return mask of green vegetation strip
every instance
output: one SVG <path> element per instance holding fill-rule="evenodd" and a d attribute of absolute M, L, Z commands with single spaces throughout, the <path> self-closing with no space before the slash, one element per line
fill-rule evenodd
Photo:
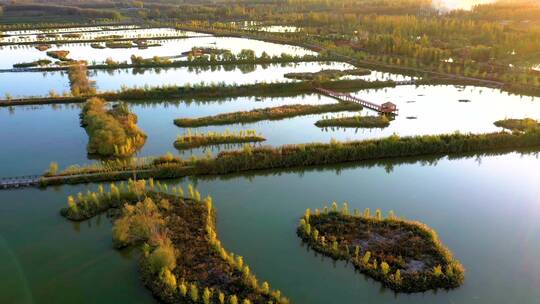
<path fill-rule="evenodd" d="M 337 204 L 334 202 L 330 211 L 326 206 L 321 211 L 316 209 L 314 215 L 308 208 L 297 230 L 298 235 L 316 251 L 335 259 L 349 261 L 359 270 L 397 292 L 422 292 L 433 289 L 443 288 L 447 289 L 460 287 L 464 280 L 464 268 L 441 243 L 437 236 L 436 232 L 422 223 L 395 218 L 394 212 L 390 212 L 387 218 L 383 218 L 382 212 L 377 208 L 374 216 L 371 215 L 370 208 L 366 208 L 362 215 L 357 209 L 350 215 L 348 204 L 344 202 L 342 210 L 338 210 Z"/>
<path fill-rule="evenodd" d="M 137 126 L 137 116 L 131 113 L 126 103 L 121 103 L 116 105 L 111 109 L 107 111 L 105 102 L 98 98 L 91 98 L 85 105 L 81 114 L 81 124 L 85 129 L 89 136 L 89 142 L 87 146 L 87 150 L 89 154 L 95 154 L 101 156 L 128 156 L 134 153 L 144 145 L 147 137 Z"/>
<path fill-rule="evenodd" d="M 224 125 L 238 123 L 248 123 L 266 120 L 277 120 L 297 116 L 323 113 L 349 111 L 358 111 L 362 109 L 361 105 L 355 103 L 343 102 L 339 102 L 341 103 L 317 105 L 303 105 L 299 104 L 259 109 L 255 109 L 250 111 L 244 111 L 220 114 L 213 116 L 209 116 L 198 118 L 185 118 L 175 119 L 174 122 L 178 127 L 196 127 L 214 125 Z"/>
<path fill-rule="evenodd" d="M 340 70 L 323 70 L 316 72 L 291 73 L 284 74 L 284 77 L 293 79 L 302 80 L 307 80 L 338 79 L 344 76 L 348 76 L 350 75 L 357 76 L 370 75 L 371 71 L 367 69 L 359 68 L 358 69 Z"/>
<path fill-rule="evenodd" d="M 375 116 L 362 116 L 359 115 L 355 116 L 347 117 L 329 118 L 320 120 L 315 123 L 316 126 L 321 127 L 340 127 L 363 128 L 384 128 L 390 126 L 390 120 L 387 116 L 383 115 Z"/>
<path fill-rule="evenodd" d="M 248 142 L 261 142 L 266 140 L 265 138 L 259 135 L 258 136 L 254 130 L 248 130 L 235 132 L 225 131 L 222 133 L 215 132 L 199 133 L 194 133 L 188 130 L 188 132 L 180 136 L 178 136 L 174 144 L 176 148 L 181 150 L 186 149 L 190 149 L 205 146 L 223 144 L 250 143 Z"/>
<path fill-rule="evenodd" d="M 26 68 L 40 66 L 44 66 L 48 65 L 52 63 L 52 61 L 47 59 L 41 59 L 32 62 L 18 63 L 13 65 L 14 68 Z"/>
<path fill-rule="evenodd" d="M 57 59 L 61 61 L 72 61 L 72 59 L 67 58 L 70 52 L 65 50 L 58 50 L 54 51 L 47 51 L 46 55 L 47 54 L 50 57 Z"/>
<path fill-rule="evenodd" d="M 76 103 L 80 103 L 85 102 L 88 97 L 98 97 L 110 101 L 119 100 L 130 101 L 134 101 L 156 99 L 212 99 L 245 96 L 292 96 L 300 94 L 304 94 L 313 93 L 315 87 L 324 87 L 328 89 L 344 91 L 353 91 L 361 89 L 373 88 L 394 87 L 395 83 L 392 81 L 376 81 L 352 80 L 339 80 L 337 81 L 307 82 L 269 83 L 262 83 L 243 85 L 233 85 L 219 84 L 209 85 L 170 86 L 147 88 L 136 88 L 122 89 L 116 92 L 105 92 L 103 93 L 62 97 L 57 96 L 51 97 L 47 97 L 12 99 L 0 100 L 0 106 L 32 105 L 43 104 Z"/>
<path fill-rule="evenodd" d="M 502 149 L 540 148 L 540 130 L 534 129 L 525 132 L 517 133 L 498 132 L 485 134 L 462 134 L 458 133 L 442 135 L 431 135 L 408 137 L 401 137 L 394 135 L 386 138 L 362 141 L 342 142 L 333 141 L 327 144 L 319 143 L 292 145 L 287 145 L 279 147 L 261 147 L 253 148 L 246 145 L 243 150 L 235 151 L 223 151 L 213 158 L 194 159 L 187 161 L 177 158 L 171 158 L 171 163 L 165 158 L 158 162 L 153 161 L 145 162 L 136 166 L 129 163 L 106 163 L 102 165 L 97 164 L 85 167 L 72 167 L 65 172 L 42 178 L 41 182 L 43 186 L 56 184 L 94 182 L 127 179 L 135 172 L 142 178 L 175 178 L 193 175 L 223 174 L 256 170 L 301 167 L 334 164 L 358 161 L 414 156 L 480 152 Z"/>
<path fill-rule="evenodd" d="M 66 39 L 62 38 L 45 40 L 26 41 L 8 42 L 0 42 L 0 46 L 17 45 L 34 45 L 46 43 L 55 44 L 63 44 L 86 43 L 107 42 L 112 39 L 105 36 L 106 37 L 99 37 L 88 39 Z M 172 40 L 183 39 L 196 38 L 192 36 L 189 37 L 184 35 L 178 35 L 174 36 L 147 37 L 141 37 L 135 38 L 140 41 L 159 40 Z M 114 38 L 115 41 L 132 41 L 135 39 L 127 37 L 128 38 Z"/>
<path fill-rule="evenodd" d="M 76 197 L 68 196 L 68 207 L 61 210 L 63 216 L 74 221 L 86 220 L 108 210 L 115 219 L 113 230 L 113 243 L 116 248 L 135 246 L 141 247 L 143 253 L 139 264 L 143 282 L 162 303 L 224 303 L 241 304 L 262 303 L 280 303 L 284 304 L 290 302 L 277 290 L 272 290 L 267 282 L 260 283 L 240 256 L 225 250 L 217 236 L 215 224 L 215 212 L 211 197 L 201 198 L 201 194 L 190 185 L 188 187 L 189 197 L 185 197 L 182 187 L 168 187 L 155 182 L 141 180 L 135 181 L 129 180 L 127 185 L 123 182 L 118 185 L 111 184 L 109 192 L 100 185 L 97 192 L 80 193 Z"/>
<path fill-rule="evenodd" d="M 506 119 L 497 121 L 494 123 L 497 127 L 501 127 L 509 130 L 518 131 L 525 131 L 531 129 L 536 129 L 540 128 L 540 123 L 536 120 L 529 118 L 525 118 L 523 119 Z"/>
<path fill-rule="evenodd" d="M 231 54 L 231 56 L 222 56 L 218 57 L 208 56 L 204 56 L 196 57 L 191 60 L 171 60 L 171 57 L 163 57 L 155 56 L 151 58 L 145 58 L 133 55 L 131 57 L 131 63 L 115 61 L 109 57 L 104 63 L 98 64 L 91 64 L 86 67 L 89 69 L 107 70 L 112 69 L 135 68 L 152 68 L 187 67 L 206 67 L 242 65 L 257 65 L 278 64 L 308 62 L 320 62 L 327 61 L 338 62 L 342 59 L 323 55 L 315 55 L 293 56 L 285 54 L 278 56 L 261 56 L 253 58 L 246 57 L 242 57 Z M 66 70 L 70 67 L 63 65 L 56 66 L 40 66 L 32 69 L 31 71 L 41 72 L 46 71 L 55 71 Z M 108 47 L 99 43 L 92 44 L 92 48 L 99 49 L 104 49 Z M 14 65 L 14 68 L 21 67 Z M 147 45 L 151 47 L 156 45 Z M 15 72 L 18 70 L 10 70 Z M 36 65 L 26 67 L 32 67 Z"/>

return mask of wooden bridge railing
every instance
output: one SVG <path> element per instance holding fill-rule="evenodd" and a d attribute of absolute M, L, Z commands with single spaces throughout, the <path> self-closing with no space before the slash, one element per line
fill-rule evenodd
<path fill-rule="evenodd" d="M 26 175 L 28 176 L 6 177 L 1 177 L 0 180 L 0 189 L 16 188 L 36 185 L 38 184 L 41 177 L 40 175 Z"/>
<path fill-rule="evenodd" d="M 398 109 L 389 110 L 379 105 L 357 97 L 350 95 L 352 94 L 338 92 L 318 87 L 317 86 L 316 90 L 322 93 L 331 97 L 337 98 L 345 101 L 358 103 L 367 108 L 383 113 L 395 113 Z"/>

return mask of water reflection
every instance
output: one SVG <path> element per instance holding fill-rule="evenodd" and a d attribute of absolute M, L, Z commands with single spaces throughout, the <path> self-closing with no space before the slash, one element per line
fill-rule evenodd
<path fill-rule="evenodd" d="M 284 74 L 294 72 L 314 72 L 326 69 L 337 69 L 342 70 L 354 68 L 350 64 L 339 62 L 304 62 L 300 63 L 291 63 L 256 65 L 245 64 L 241 65 L 228 65 L 208 67 L 143 68 L 114 69 L 90 70 L 90 78 L 95 81 L 98 91 L 116 91 L 123 88 L 146 87 L 155 87 L 172 85 L 181 86 L 188 85 L 192 86 L 204 84 L 220 84 L 235 85 L 252 84 L 266 82 L 291 82 L 296 81 L 284 77 Z M 61 94 L 70 92 L 67 72 L 63 71 L 53 72 L 32 72 L 0 73 L 0 96 L 8 94 L 14 97 L 44 96 L 49 95 L 51 91 Z M 401 78 L 397 75 L 385 73 L 378 75 L 385 78 Z M 367 77 L 378 77 L 377 73 L 372 76 L 354 76 L 359 79 Z M 21 86 L 20 83 L 25 83 L 29 86 Z"/>
<path fill-rule="evenodd" d="M 457 131 L 464 133 L 492 132 L 502 130 L 493 124 L 497 120 L 508 118 L 529 118 L 540 119 L 540 105 L 535 98 L 506 94 L 494 89 L 471 87 L 440 86 L 402 87 L 356 92 L 358 96 L 377 103 L 390 100 L 398 105 L 401 113 L 384 129 L 320 129 L 314 123 L 329 114 L 308 115 L 281 120 L 196 128 L 198 132 L 222 132 L 227 129 L 234 130 L 242 127 L 252 129 L 267 139 L 262 145 L 277 146 L 287 144 L 317 142 L 328 142 L 332 139 L 343 141 L 379 138 L 397 134 L 401 136 L 450 133 Z M 0 165 L 0 176 L 13 176 L 38 174 L 47 168 L 50 161 L 57 161 L 62 168 L 69 165 L 90 163 L 85 149 L 89 138 L 79 123 L 80 104 L 62 105 L 25 106 L 0 109 L 1 141 L 11 143 L 0 148 L 0 157 L 4 160 Z M 264 98 L 249 97 L 227 98 L 216 100 L 149 100 L 131 104 L 132 111 L 138 115 L 138 126 L 149 136 L 145 145 L 138 154 L 139 157 L 161 155 L 169 151 L 177 153 L 173 145 L 176 137 L 185 131 L 172 123 L 175 118 L 193 118 L 224 113 L 295 104 L 321 104 L 336 103 L 334 99 L 316 94 L 306 94 L 297 96 Z M 192 149 L 184 155 L 205 155 L 208 151 L 204 149 Z M 212 153 L 237 148 L 231 146 L 221 146 L 211 149 Z M 375 115 L 367 110 L 363 110 L 361 115 Z M 470 99 L 471 103 L 460 103 L 459 99 Z M 346 112 L 341 115 L 357 115 L 357 112 Z M 38 159 L 33 151 L 41 151 Z M 37 120 L 41 128 L 34 127 Z"/>
<path fill-rule="evenodd" d="M 90 63 L 103 63 L 109 58 L 117 62 L 129 62 L 132 55 L 139 56 L 145 58 L 151 58 L 155 56 L 162 57 L 174 57 L 192 49 L 194 47 L 217 47 L 230 50 L 234 54 L 240 53 L 242 49 L 252 49 L 258 57 L 264 52 L 271 56 L 279 56 L 283 53 L 301 56 L 309 54 L 315 55 L 316 53 L 307 49 L 295 46 L 279 44 L 244 38 L 228 37 L 216 37 L 198 33 L 188 33 L 186 38 L 178 39 L 152 40 L 162 45 L 145 49 L 134 48 L 126 49 L 117 48 L 111 49 L 96 49 L 91 47 L 90 43 L 67 43 L 60 45 L 54 45 L 47 51 L 66 50 L 70 52 L 68 57 L 75 60 L 85 60 Z M 13 64 L 24 62 L 31 62 L 41 59 L 47 58 L 46 54 L 36 49 L 34 45 L 11 45 L 9 46 L 0 46 L 0 69 L 8 69 L 12 68 Z"/>
<path fill-rule="evenodd" d="M 279 176 L 293 174 L 299 177 L 303 177 L 306 173 L 327 172 L 331 172 L 337 176 L 341 176 L 343 172 L 365 169 L 382 168 L 387 174 L 391 174 L 398 168 L 404 166 L 429 167 L 436 167 L 442 162 L 453 161 L 472 160 L 480 167 L 483 159 L 498 156 L 506 156 L 510 155 L 514 158 L 518 158 L 540 159 L 540 148 L 530 148 L 528 149 L 502 149 L 494 151 L 471 153 L 466 153 L 433 155 L 414 157 L 403 157 L 380 160 L 371 160 L 329 165 L 278 169 L 260 170 L 230 174 L 187 177 L 173 181 L 168 181 L 167 183 L 175 183 L 188 181 L 196 186 L 199 181 L 222 181 L 233 180 L 241 177 L 249 180 L 253 180 L 257 177 L 262 176 Z"/>

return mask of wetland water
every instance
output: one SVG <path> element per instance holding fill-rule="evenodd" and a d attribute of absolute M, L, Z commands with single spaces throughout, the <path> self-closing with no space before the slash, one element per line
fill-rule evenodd
<path fill-rule="evenodd" d="M 508 153 L 483 157 L 397 160 L 379 163 L 350 164 L 299 171 L 260 172 L 255 174 L 171 181 L 166 183 L 181 184 L 194 183 L 201 192 L 212 196 L 218 213 L 217 222 L 220 238 L 227 249 L 243 256 L 260 281 L 266 281 L 289 297 L 292 303 L 313 304 L 400 303 L 469 303 L 473 304 L 510 303 L 535 303 L 540 297 L 540 264 L 537 258 L 540 247 L 540 174 L 537 154 Z M 0 303 L 152 303 L 156 302 L 141 284 L 137 271 L 137 251 L 112 249 L 110 220 L 103 215 L 76 225 L 63 219 L 57 211 L 66 204 L 66 197 L 98 185 L 84 185 L 0 191 Z M 457 290 L 407 295 L 396 295 L 372 280 L 354 272 L 351 266 L 315 255 L 304 247 L 295 233 L 299 218 L 306 208 L 316 208 L 334 201 L 349 201 L 350 208 L 394 210 L 397 215 L 423 222 L 436 230 L 444 244 L 450 248 L 467 269 L 465 284 Z M 253 129 L 265 136 L 269 145 L 318 141 L 363 139 L 392 135 L 435 134 L 453 132 L 489 132 L 499 130 L 492 124 L 496 119 L 529 117 L 540 119 L 539 98 L 516 96 L 485 88 L 449 86 L 404 86 L 395 88 L 359 91 L 353 94 L 377 103 L 392 101 L 398 105 L 400 113 L 387 129 L 320 129 L 313 125 L 320 118 L 335 114 L 315 115 L 240 125 L 197 128 L 202 131 Z M 86 155 L 87 134 L 79 124 L 80 105 L 0 107 L 0 177 L 42 173 L 51 161 L 57 161 L 61 167 L 91 162 Z M 157 155 L 173 150 L 174 138 L 184 130 L 173 125 L 173 118 L 195 117 L 290 104 L 325 104 L 336 100 L 315 94 L 303 96 L 255 99 L 246 97 L 200 103 L 150 101 L 130 105 L 138 117 L 138 124 L 149 137 L 139 156 Z M 310 52 L 300 48 L 238 38 L 203 37 L 163 41 L 164 47 L 144 49 L 96 50 L 83 43 L 59 47 L 80 47 L 82 51 L 72 51 L 74 57 L 91 55 L 92 60 L 102 61 L 111 56 L 116 60 L 128 60 L 132 53 L 175 55 L 194 46 L 214 46 L 240 52 L 243 47 L 278 55 L 283 52 L 300 55 Z M 209 81 L 210 73 L 158 73 L 150 70 L 141 75 L 123 71 L 96 77 L 100 86 L 142 85 L 152 81 L 185 83 L 196 78 Z M 0 74 L 0 90 L 21 88 L 21 92 L 47 92 L 56 85 L 67 89 L 65 78 L 37 73 Z M 31 47 L 2 47 L 0 51 L 0 68 L 19 62 L 38 59 L 43 55 Z M 218 77 L 235 82 L 281 77 L 276 71 L 257 69 L 251 73 L 217 71 Z M 408 79 L 404 76 L 374 72 L 367 79 Z M 184 153 L 205 153 L 202 148 Z M 374 114 L 365 109 L 362 114 Z"/>
<path fill-rule="evenodd" d="M 301 47 L 279 44 L 243 38 L 227 37 L 218 37 L 192 32 L 184 32 L 188 38 L 165 40 L 160 40 L 158 37 L 154 40 L 162 45 L 145 49 L 132 48 L 126 49 L 121 48 L 109 49 L 96 49 L 91 47 L 89 43 L 68 43 L 60 45 L 54 45 L 47 51 L 62 50 L 70 51 L 68 58 L 79 60 L 85 60 L 89 63 L 103 63 L 108 57 L 119 62 L 130 61 L 131 54 L 145 58 L 151 58 L 154 56 L 177 56 L 196 47 L 206 47 L 226 49 L 236 54 L 240 53 L 241 49 L 252 49 L 258 57 L 264 52 L 271 56 L 278 56 L 283 53 L 300 56 L 308 54 L 314 55 L 316 53 Z M 13 64 L 24 62 L 30 62 L 41 59 L 49 59 L 45 52 L 38 51 L 34 45 L 9 45 L 11 46 L 0 46 L 0 69 L 8 69 L 12 68 Z M 197 36 L 191 38 L 188 36 Z"/>
<path fill-rule="evenodd" d="M 299 63 L 272 64 L 266 65 L 234 65 L 216 66 L 211 68 L 189 67 L 139 69 L 135 68 L 110 70 L 93 70 L 89 72 L 89 78 L 95 82 L 98 91 L 116 91 L 124 87 L 130 88 L 147 86 L 151 87 L 173 85 L 183 86 L 188 85 L 198 85 L 202 83 L 206 85 L 223 83 L 229 85 L 253 84 L 263 82 L 292 82 L 296 80 L 285 78 L 284 74 L 292 72 L 315 72 L 327 69 L 337 69 L 342 70 L 354 68 L 350 64 L 338 62 L 303 62 Z M 14 97 L 29 96 L 47 96 L 52 89 L 57 93 L 70 92 L 68 76 L 67 71 L 56 71 L 54 72 L 32 72 L 0 73 L 0 97 L 9 94 Z M 375 72 L 370 75 L 362 76 L 354 76 L 354 78 L 370 80 L 374 77 L 384 77 L 391 78 L 391 74 L 382 73 L 381 75 Z M 20 86 L 21 82 L 34 84 L 31 86 Z M 395 78 L 400 78 L 397 74 Z"/>
<path fill-rule="evenodd" d="M 401 87 L 355 92 L 357 96 L 379 103 L 390 100 L 397 104 L 400 112 L 388 128 L 382 129 L 327 128 L 323 129 L 316 127 L 314 123 L 325 116 L 333 117 L 339 114 L 315 114 L 274 121 L 264 121 L 241 125 L 211 126 L 192 129 L 199 132 L 247 129 L 253 129 L 268 139 L 263 145 L 279 145 L 295 143 L 327 142 L 332 139 L 343 140 L 354 140 L 383 137 L 394 134 L 405 135 L 451 133 L 455 131 L 480 133 L 501 130 L 492 124 L 497 120 L 508 118 L 521 118 L 528 117 L 540 119 L 540 105 L 537 98 L 508 95 L 493 89 L 473 87 L 439 86 L 399 86 Z M 0 176 L 14 176 L 41 173 L 48 167 L 50 161 L 57 161 L 62 169 L 68 165 L 90 163 L 85 150 L 88 137 L 79 124 L 80 105 L 48 106 L 26 106 L 0 109 L 0 141 L 11 143 L 0 148 Z M 187 131 L 174 125 L 173 119 L 183 117 L 196 117 L 291 104 L 320 104 L 337 102 L 331 98 L 314 94 L 301 96 L 257 99 L 248 97 L 236 98 L 221 102 L 187 103 L 180 101 L 176 103 L 164 102 L 132 104 L 131 108 L 138 116 L 138 126 L 149 136 L 138 156 L 151 156 L 160 155 L 169 151 L 186 156 L 206 153 L 206 148 L 177 152 L 173 146 L 176 136 Z M 214 154 L 223 149 L 235 149 L 239 146 L 218 146 L 207 148 Z M 361 115 L 375 115 L 370 110 L 363 110 Z M 354 111 L 338 115 L 357 115 Z M 471 102 L 458 102 L 466 97 Z M 34 124 L 39 121 L 39 128 Z"/>
<path fill-rule="evenodd" d="M 539 296 L 540 267 L 535 256 L 540 249 L 540 205 L 539 170 L 530 170 L 538 165 L 537 156 L 511 153 L 506 155 L 451 160 L 443 159 L 432 165 L 411 160 L 406 163 L 395 162 L 371 167 L 351 165 L 298 172 L 285 172 L 221 178 L 192 180 L 202 192 L 213 196 L 218 215 L 218 233 L 227 249 L 243 256 L 260 280 L 267 280 L 291 299 L 292 303 L 326 304 L 331 303 L 534 303 Z M 86 186 L 64 186 L 45 190 L 27 189 L 0 192 L 0 229 L 1 249 L 0 270 L 11 275 L 3 278 L 0 288 L 0 303 L 12 303 L 16 298 L 18 303 L 116 303 L 120 302 L 152 303 L 152 299 L 138 281 L 135 254 L 112 250 L 110 221 L 103 216 L 77 225 L 68 222 L 59 216 L 58 209 L 63 206 L 67 195 L 86 190 Z M 351 208 L 380 208 L 385 211 L 392 209 L 400 216 L 421 221 L 436 229 L 440 237 L 467 269 L 465 284 L 457 290 L 408 295 L 396 295 L 379 284 L 353 271 L 352 267 L 314 254 L 302 246 L 295 233 L 298 218 L 306 208 L 319 207 L 333 200 L 348 201 Z"/>

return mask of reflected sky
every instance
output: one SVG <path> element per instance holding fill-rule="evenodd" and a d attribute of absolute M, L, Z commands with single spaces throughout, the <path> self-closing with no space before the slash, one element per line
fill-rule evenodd
<path fill-rule="evenodd" d="M 328 304 L 385 303 L 408 304 L 454 303 L 475 304 L 508 303 L 534 303 L 539 296 L 540 266 L 536 255 L 540 250 L 540 187 L 540 171 L 530 170 L 538 165 L 538 154 L 507 153 L 500 155 L 458 158 L 450 160 L 445 157 L 429 161 L 410 159 L 372 165 L 362 163 L 291 171 L 269 171 L 246 175 L 194 178 L 165 182 L 171 185 L 194 183 L 203 195 L 211 194 L 217 213 L 217 231 L 226 249 L 242 256 L 256 276 L 283 292 L 294 303 Z M 64 303 L 85 302 L 89 298 L 100 303 L 154 303 L 137 276 L 137 255 L 132 252 L 117 251 L 112 248 L 110 220 L 103 216 L 77 224 L 66 221 L 57 212 L 65 203 L 66 196 L 98 187 L 93 184 L 87 185 L 52 187 L 42 190 L 32 188 L 0 192 L 0 221 L 0 270 L 18 271 L 18 275 L 6 277 L 0 285 L 0 302 L 47 303 Z M 466 268 L 465 284 L 456 290 L 397 295 L 365 276 L 355 272 L 351 265 L 321 257 L 304 247 L 294 231 L 305 208 L 321 207 L 334 201 L 347 201 L 351 209 L 380 208 L 385 211 L 394 210 L 397 215 L 423 222 L 436 230 L 443 243 L 449 247 Z"/>
<path fill-rule="evenodd" d="M 50 42 L 54 43 L 54 40 L 89 40 L 105 36 L 114 35 L 118 35 L 122 38 L 161 37 L 165 37 L 184 36 L 188 37 L 195 36 L 208 36 L 210 35 L 178 30 L 171 28 L 151 28 L 141 29 L 134 26 L 128 26 L 124 27 L 116 27 L 110 30 L 100 30 L 104 27 L 99 28 L 95 27 L 87 28 L 66 28 L 59 31 L 43 31 L 37 30 L 27 31 L 28 34 L 23 31 L 17 31 L 22 33 L 8 37 L 0 38 L 0 42 L 31 42 L 38 41 L 39 34 L 58 34 L 58 37 L 46 37 L 39 40 L 44 43 Z M 69 37 L 62 36 L 64 33 L 77 33 L 81 35 L 77 37 Z M 8 34 L 18 32 L 16 31 L 9 31 Z"/>
<path fill-rule="evenodd" d="M 470 10 L 473 6 L 481 4 L 486 4 L 491 3 L 496 1 L 494 0 L 433 0 L 434 5 L 439 8 L 443 9 L 447 9 L 451 10 L 456 9 L 461 9 Z"/>
<path fill-rule="evenodd" d="M 508 118 L 531 118 L 540 119 L 540 105 L 537 98 L 521 97 L 486 88 L 451 86 L 401 86 L 394 88 L 361 91 L 354 93 L 360 97 L 379 103 L 390 101 L 397 103 L 400 113 L 386 129 L 318 128 L 313 124 L 324 117 L 332 117 L 337 114 L 320 114 L 297 117 L 276 121 L 264 121 L 242 125 L 215 126 L 196 128 L 198 132 L 252 129 L 263 135 L 268 140 L 262 144 L 276 146 L 285 144 L 315 142 L 328 142 L 332 139 L 343 140 L 356 140 L 385 137 L 394 134 L 405 135 L 451 133 L 456 131 L 478 133 L 502 130 L 492 124 L 497 120 Z M 79 123 L 80 105 L 70 105 L 52 106 L 44 106 L 4 108 L 0 109 L 0 141 L 11 143 L 0 148 L 0 176 L 13 176 L 39 173 L 46 169 L 50 161 L 57 161 L 62 168 L 68 165 L 89 163 L 86 152 L 87 135 Z M 175 137 L 187 131 L 172 124 L 174 119 L 184 117 L 197 117 L 290 104 L 315 104 L 336 103 L 334 99 L 316 94 L 308 94 L 282 98 L 260 98 L 244 97 L 199 103 L 147 101 L 131 105 L 132 111 L 138 115 L 138 125 L 148 136 L 147 142 L 137 156 L 156 156 L 167 152 L 180 153 L 184 156 L 205 154 L 207 149 L 202 148 L 180 152 L 173 148 Z M 217 146 L 209 149 L 214 154 L 225 149 L 235 149 L 236 147 Z M 363 110 L 361 115 L 375 115 L 370 110 Z M 347 112 L 339 115 L 356 115 L 356 112 Z M 466 98 L 471 102 L 459 102 Z M 40 157 L 35 157 L 38 150 Z"/>
<path fill-rule="evenodd" d="M 193 85 L 203 83 L 207 85 L 222 83 L 232 85 L 253 84 L 263 82 L 292 82 L 296 80 L 285 78 L 284 74 L 292 72 L 315 72 L 326 69 L 336 69 L 341 70 L 355 68 L 348 63 L 334 62 L 301 62 L 299 63 L 271 64 L 267 65 L 229 65 L 209 67 L 190 67 L 135 69 L 93 70 L 89 71 L 89 78 L 95 82 L 98 91 L 116 91 L 124 87 L 130 88 L 147 86 L 151 87 L 173 85 L 183 86 L 188 84 Z M 43 96 L 48 95 L 51 90 L 61 94 L 70 92 L 68 76 L 67 71 L 56 71 L 54 72 L 32 72 L 0 73 L 0 96 L 10 95 L 14 97 Z M 401 78 L 397 75 L 373 72 L 369 76 L 349 76 L 348 79 L 368 79 L 376 77 L 391 78 Z"/>
<path fill-rule="evenodd" d="M 314 52 L 300 47 L 273 43 L 243 38 L 229 37 L 216 37 L 210 36 L 206 37 L 200 37 L 165 40 L 154 40 L 162 45 L 145 49 L 132 48 L 128 49 L 117 48 L 115 49 L 96 49 L 91 47 L 89 43 L 69 43 L 61 45 L 54 45 L 47 51 L 62 50 L 70 51 L 68 58 L 79 60 L 85 60 L 91 63 L 103 63 L 108 57 L 118 62 L 130 61 L 132 55 L 140 56 L 144 58 L 150 58 L 154 56 L 177 56 L 196 47 L 209 47 L 227 49 L 236 54 L 243 49 L 252 49 L 258 57 L 264 52 L 272 56 L 277 56 L 283 53 L 294 55 L 317 54 Z M 14 63 L 30 62 L 42 59 L 49 59 L 45 52 L 38 51 L 33 45 L 9 45 L 11 46 L 0 46 L 0 69 L 11 69 Z M 188 35 L 195 35 L 192 31 Z"/>

